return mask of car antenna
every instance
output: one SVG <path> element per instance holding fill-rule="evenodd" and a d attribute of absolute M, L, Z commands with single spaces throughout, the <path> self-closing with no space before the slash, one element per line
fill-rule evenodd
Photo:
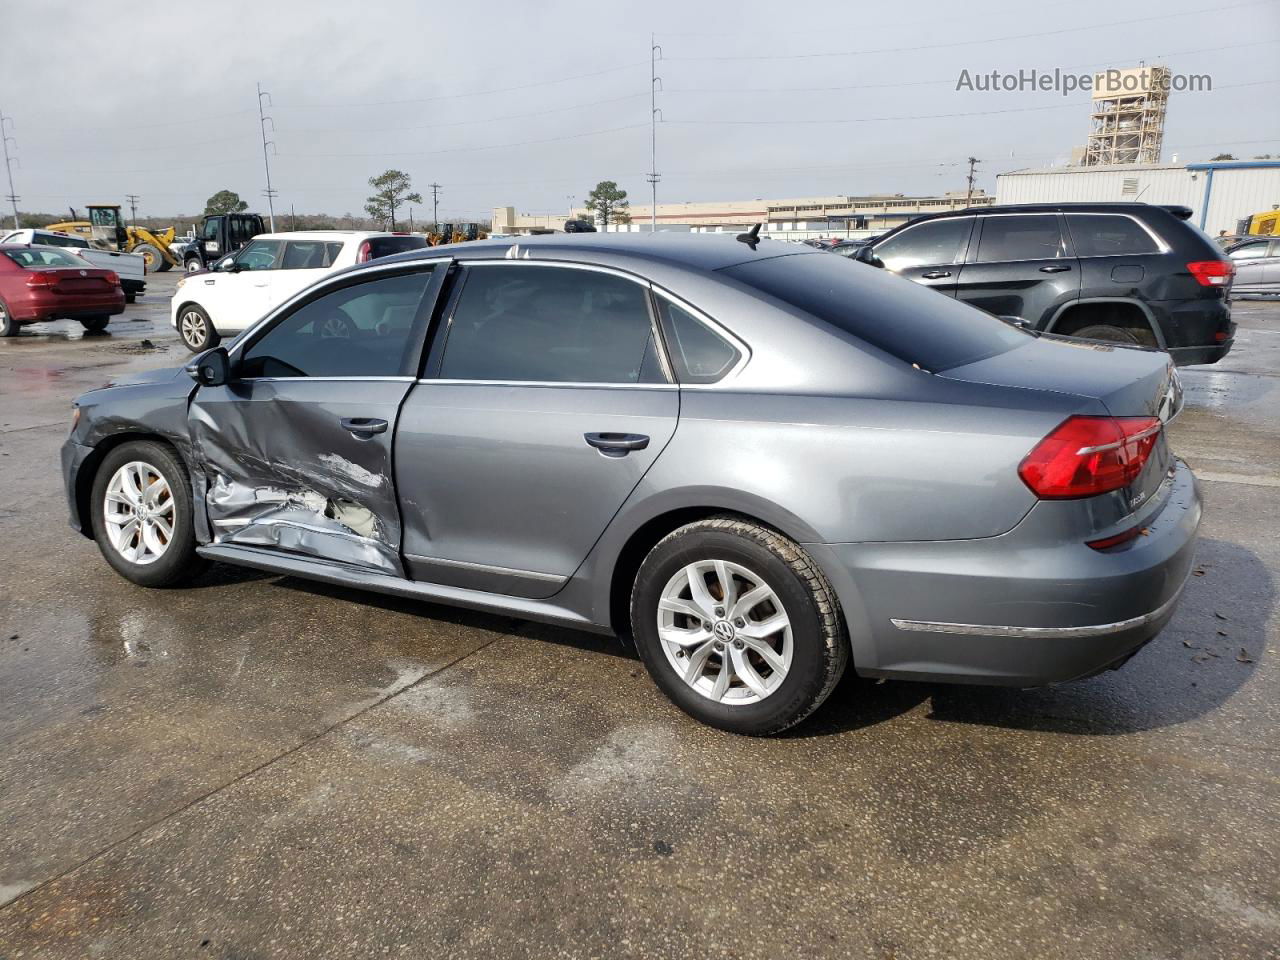
<path fill-rule="evenodd" d="M 758 222 L 753 225 L 749 231 L 736 235 L 737 240 L 746 244 L 754 251 L 759 243 L 759 235 L 762 224 Z"/>

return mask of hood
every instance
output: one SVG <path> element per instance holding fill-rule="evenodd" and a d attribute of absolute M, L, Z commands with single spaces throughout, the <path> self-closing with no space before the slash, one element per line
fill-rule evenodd
<path fill-rule="evenodd" d="M 1155 350 L 1047 336 L 1027 338 L 1022 345 L 998 355 L 944 371 L 938 376 L 970 382 L 1052 392 L 1099 400 L 1113 417 L 1156 416 L 1170 420 L 1182 406 L 1182 390 L 1169 355 Z"/>
<path fill-rule="evenodd" d="M 179 366 L 121 374 L 108 382 L 104 387 L 128 386 L 166 382 L 174 379 L 180 374 L 185 375 L 185 370 L 183 366 Z"/>

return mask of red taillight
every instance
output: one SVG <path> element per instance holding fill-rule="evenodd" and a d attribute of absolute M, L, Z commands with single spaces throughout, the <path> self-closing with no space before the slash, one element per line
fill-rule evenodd
<path fill-rule="evenodd" d="M 116 286 L 120 286 L 120 279 L 117 273 L 113 271 L 107 271 L 103 278 L 110 284 Z"/>
<path fill-rule="evenodd" d="M 34 271 L 29 274 L 26 281 L 26 286 L 34 288 L 51 288 L 55 286 L 60 278 L 56 272 L 46 271 Z"/>
<path fill-rule="evenodd" d="M 356 263 L 365 263 L 372 259 L 372 248 L 370 242 L 366 241 L 361 243 L 357 253 Z"/>
<path fill-rule="evenodd" d="M 1225 286 L 1234 275 L 1235 271 L 1234 264 L 1230 260 L 1193 261 L 1187 264 L 1187 269 L 1202 286 Z"/>
<path fill-rule="evenodd" d="M 1159 419 L 1152 417 L 1113 418 L 1109 417 L 1073 416 L 1058 426 L 1027 455 L 1019 466 L 1019 475 L 1036 496 L 1042 499 L 1064 499 L 1088 497 L 1123 488 L 1131 483 L 1140 473 L 1157 442 L 1162 425 Z"/>

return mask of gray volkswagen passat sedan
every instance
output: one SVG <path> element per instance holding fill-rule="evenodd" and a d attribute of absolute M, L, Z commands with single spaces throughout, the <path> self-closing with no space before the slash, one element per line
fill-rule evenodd
<path fill-rule="evenodd" d="M 654 681 L 685 711 L 708 724 L 748 734 L 773 734 L 803 719 L 827 697 L 849 662 L 860 676 L 1032 685 L 1078 678 L 1121 663 L 1168 622 L 1191 562 L 1201 508 L 1191 471 L 1169 454 L 1163 425 L 1181 406 L 1180 386 L 1165 353 L 1034 335 L 897 277 L 798 245 L 688 236 L 578 235 L 433 248 L 336 273 L 277 308 L 227 346 L 203 353 L 188 368 L 154 372 L 80 396 L 63 463 L 73 526 L 97 541 L 109 564 L 134 583 L 159 587 L 183 582 L 207 559 L 632 637 Z"/>

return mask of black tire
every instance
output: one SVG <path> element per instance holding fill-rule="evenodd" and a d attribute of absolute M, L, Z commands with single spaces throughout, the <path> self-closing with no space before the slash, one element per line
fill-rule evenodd
<path fill-rule="evenodd" d="M 767 528 L 737 518 L 723 517 L 694 522 L 674 531 L 653 547 L 638 571 L 631 594 L 631 626 L 637 649 L 651 677 L 663 692 L 687 714 L 708 725 L 738 734 L 762 736 L 778 733 L 804 720 L 826 700 L 845 670 L 849 657 L 849 645 L 835 593 L 815 562 L 796 543 Z M 702 560 L 724 560 L 746 569 L 775 593 L 792 625 L 792 661 L 778 686 L 761 699 L 742 704 L 719 703 L 690 686 L 676 671 L 658 635 L 659 602 L 665 586 L 689 564 Z"/>
<path fill-rule="evenodd" d="M 161 257 L 155 269 L 156 272 L 161 273 L 169 271 L 173 265 L 170 261 Z"/>
<path fill-rule="evenodd" d="M 104 332 L 109 324 L 110 320 L 110 315 L 95 316 L 79 318 L 80 324 L 84 327 L 87 332 L 96 333 Z"/>
<path fill-rule="evenodd" d="M 4 303 L 0 300 L 0 337 L 9 337 L 18 335 L 20 325 L 13 317 Z"/>
<path fill-rule="evenodd" d="M 147 243 L 141 243 L 133 247 L 130 252 L 142 256 L 144 260 L 145 272 L 149 274 L 160 271 L 165 268 L 161 265 L 166 262 L 160 252 L 154 245 Z"/>
<path fill-rule="evenodd" d="M 130 291 L 126 291 L 125 296 L 126 304 L 132 304 L 136 302 L 137 297 L 137 293 Z"/>
<path fill-rule="evenodd" d="M 132 441 L 115 448 L 104 457 L 94 477 L 90 503 L 91 522 L 94 537 L 104 558 L 122 576 L 139 585 L 150 587 L 174 586 L 198 573 L 208 564 L 195 553 L 196 542 L 193 528 L 191 489 L 188 471 L 178 456 L 168 446 L 150 441 Z M 113 545 L 106 526 L 105 499 L 108 486 L 116 472 L 128 463 L 136 461 L 146 464 L 163 477 L 171 492 L 173 504 L 172 537 L 163 553 L 150 563 L 135 563 L 124 557 Z"/>
<path fill-rule="evenodd" d="M 198 271 L 204 269 L 203 265 L 199 259 L 193 257 L 187 259 L 184 264 L 184 271 L 188 273 L 193 273 Z"/>
<path fill-rule="evenodd" d="M 1151 331 L 1128 327 L 1121 327 L 1109 324 L 1091 324 L 1071 332 L 1071 336 L 1078 338 L 1125 344 L 1147 346 L 1153 347 L 1157 345 L 1155 338 Z"/>
<path fill-rule="evenodd" d="M 187 304 L 181 308 L 178 317 L 178 332 L 185 346 L 193 353 L 201 353 L 218 345 L 221 338 L 214 328 L 208 313 L 196 304 Z"/>

